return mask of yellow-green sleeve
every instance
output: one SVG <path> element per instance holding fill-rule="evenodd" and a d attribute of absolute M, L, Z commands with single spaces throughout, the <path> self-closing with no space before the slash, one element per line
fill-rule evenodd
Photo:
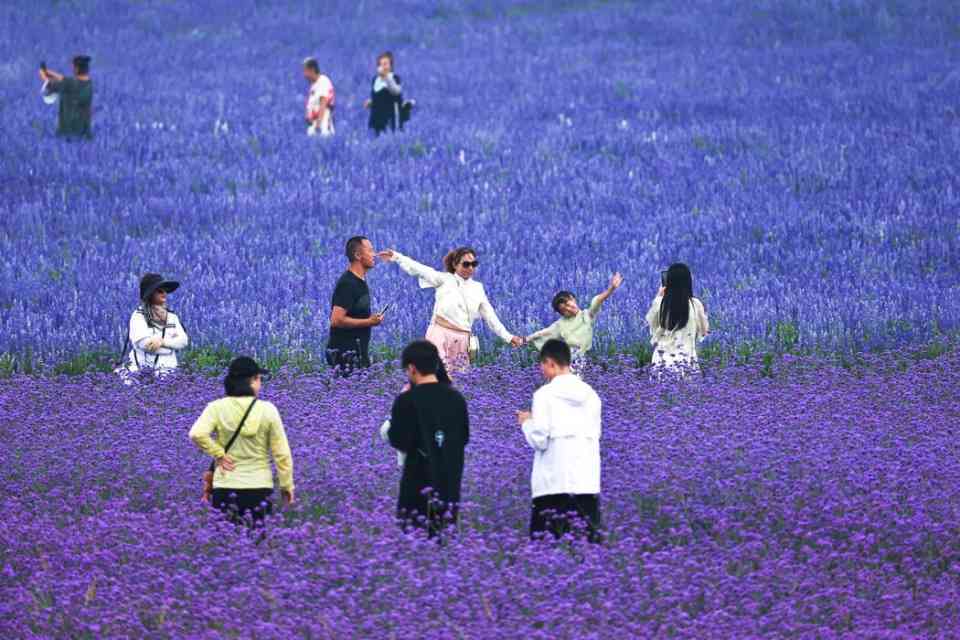
<path fill-rule="evenodd" d="M 277 469 L 279 487 L 284 490 L 290 490 L 294 489 L 293 476 L 293 464 L 292 455 L 279 412 L 274 410 L 271 422 L 270 439 L 270 447 L 272 456 Z"/>
<path fill-rule="evenodd" d="M 528 342 L 534 346 L 537 350 L 542 349 L 543 345 L 550 339 L 556 338 L 560 338 L 559 321 L 556 321 L 544 329 L 543 329 L 534 333 L 527 337 Z"/>
<path fill-rule="evenodd" d="M 596 295 L 591 301 L 588 311 L 591 319 L 595 319 L 601 310 L 603 302 L 600 296 Z"/>
<path fill-rule="evenodd" d="M 222 446 L 210 436 L 216 428 L 216 423 L 215 412 L 209 403 L 198 419 L 194 423 L 189 432 L 189 436 L 196 446 L 205 453 L 215 458 L 219 458 L 223 456 L 225 452 Z"/>

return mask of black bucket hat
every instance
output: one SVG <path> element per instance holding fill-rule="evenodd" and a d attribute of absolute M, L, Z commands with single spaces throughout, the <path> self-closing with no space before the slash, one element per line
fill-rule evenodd
<path fill-rule="evenodd" d="M 250 378 L 257 375 L 270 376 L 270 371 L 259 366 L 257 362 L 252 358 L 247 356 L 240 356 L 231 361 L 227 373 L 227 377 L 232 378 Z"/>
<path fill-rule="evenodd" d="M 140 291 L 140 299 L 143 301 L 149 300 L 153 293 L 161 289 L 169 293 L 173 292 L 180 286 L 180 282 L 165 280 L 160 274 L 154 273 L 147 273 L 141 278 L 139 287 Z"/>

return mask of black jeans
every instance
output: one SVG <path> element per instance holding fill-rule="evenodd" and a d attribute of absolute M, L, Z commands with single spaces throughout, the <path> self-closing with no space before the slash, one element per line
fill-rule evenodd
<path fill-rule="evenodd" d="M 602 542 L 599 494 L 552 494 L 534 498 L 530 524 L 530 539 L 540 538 L 546 533 L 550 533 L 557 539 L 567 533 L 584 534 L 591 543 Z"/>
<path fill-rule="evenodd" d="M 402 529 L 407 532 L 413 529 L 421 529 L 426 531 L 429 538 L 434 538 L 443 533 L 447 537 L 456 533 L 459 516 L 459 505 L 455 503 L 446 503 L 440 500 L 432 500 L 425 509 L 416 508 L 410 509 L 398 508 L 397 519 Z"/>
<path fill-rule="evenodd" d="M 370 367 L 371 363 L 368 350 L 361 344 L 357 344 L 356 346 L 348 348 L 339 348 L 335 346 L 329 345 L 326 350 L 326 360 L 328 365 L 337 370 L 338 375 L 347 376 L 358 369 Z"/>
<path fill-rule="evenodd" d="M 231 522 L 251 526 L 262 525 L 265 516 L 272 514 L 273 505 L 272 500 L 273 489 L 241 489 L 215 488 L 212 492 L 212 505 L 226 515 Z"/>

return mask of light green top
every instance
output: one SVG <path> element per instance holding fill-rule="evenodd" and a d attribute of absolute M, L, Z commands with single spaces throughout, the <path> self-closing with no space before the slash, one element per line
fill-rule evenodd
<path fill-rule="evenodd" d="M 592 349 L 594 323 L 601 309 L 602 303 L 599 295 L 593 298 L 588 309 L 580 311 L 575 317 L 562 317 L 546 328 L 531 335 L 530 342 L 539 350 L 550 339 L 560 339 L 567 343 L 573 352 L 582 354 Z"/>
<path fill-rule="evenodd" d="M 270 463 L 271 454 L 276 464 L 280 489 L 293 490 L 293 460 L 281 418 L 275 406 L 268 401 L 258 400 L 248 416 L 238 437 L 228 453 L 235 463 L 235 469 L 228 472 L 218 465 L 213 478 L 213 488 L 246 489 L 274 488 Z M 228 443 L 253 399 L 249 397 L 225 397 L 209 403 L 191 428 L 188 436 L 200 449 L 212 457 L 219 458 L 224 455 L 224 446 Z"/>

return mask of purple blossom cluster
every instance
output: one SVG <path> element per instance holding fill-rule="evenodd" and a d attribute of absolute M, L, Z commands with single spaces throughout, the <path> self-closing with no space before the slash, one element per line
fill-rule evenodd
<path fill-rule="evenodd" d="M 465 472 L 462 527 L 441 546 L 419 534 L 403 534 L 392 519 L 400 473 L 392 454 L 376 431 L 402 381 L 400 371 L 380 371 L 342 381 L 321 375 L 276 378 L 264 391 L 283 416 L 294 455 L 299 502 L 275 515 L 262 538 L 228 524 L 199 502 L 200 473 L 207 464 L 185 435 L 204 404 L 222 392 L 215 379 L 185 376 L 131 389 L 98 374 L 56 379 L 14 377 L 0 387 L 3 526 L 0 533 L 0 635 L 7 637 L 607 638 L 612 637 L 951 637 L 960 627 L 960 459 L 958 451 L 960 356 L 955 352 L 932 359 L 880 359 L 853 370 L 807 360 L 784 361 L 766 373 L 756 366 L 732 367 L 684 385 L 652 384 L 645 370 L 623 366 L 591 370 L 587 378 L 604 400 L 602 505 L 608 541 L 600 546 L 573 541 L 528 541 L 530 452 L 516 424 L 514 410 L 526 406 L 540 376 L 533 368 L 486 366 L 460 379 L 472 422 Z"/>
<path fill-rule="evenodd" d="M 119 351 L 141 273 L 157 270 L 185 284 L 171 301 L 193 337 L 192 351 L 221 348 L 293 359 L 313 357 L 323 348 L 332 283 L 344 267 L 343 242 L 357 232 L 436 266 L 449 247 L 468 242 L 480 249 L 480 277 L 509 329 L 521 335 L 555 318 L 548 301 L 558 289 L 572 289 L 583 299 L 603 289 L 612 271 L 623 271 L 628 283 L 608 305 L 598 331 L 597 350 L 623 352 L 648 343 L 643 316 L 655 293 L 660 269 L 677 259 L 690 264 L 715 328 L 707 349 L 751 351 L 783 343 L 810 351 L 892 348 L 956 330 L 960 309 L 958 135 L 960 4 L 946 1 L 896 2 L 803 0 L 761 4 L 724 0 L 682 3 L 466 2 L 328 2 L 316 11 L 301 3 L 216 0 L 175 10 L 153 3 L 3 4 L 0 23 L 11 26 L 0 41 L 0 114 L 4 130 L 0 169 L 0 353 L 22 365 L 49 366 L 86 351 Z M 82 49 L 93 57 L 95 141 L 69 145 L 52 136 L 55 113 L 40 100 L 36 64 L 63 60 Z M 394 349 L 425 330 L 432 298 L 386 264 L 370 276 L 376 304 L 397 303 L 373 344 Z M 404 134 L 370 139 L 364 109 L 378 51 L 393 49 L 407 95 L 419 104 Z M 305 87 L 298 64 L 311 53 L 337 86 L 337 136 L 330 140 L 307 139 L 302 121 Z"/>

